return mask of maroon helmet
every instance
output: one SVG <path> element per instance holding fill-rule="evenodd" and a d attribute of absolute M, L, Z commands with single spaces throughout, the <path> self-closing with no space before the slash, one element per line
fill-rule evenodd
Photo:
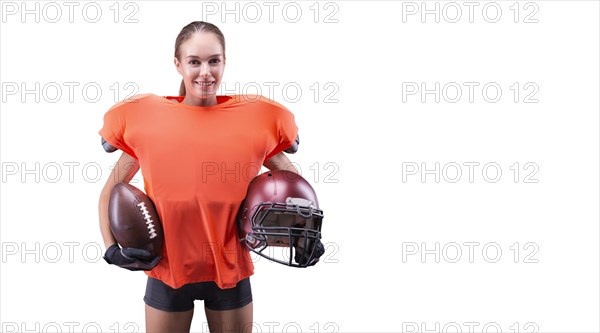
<path fill-rule="evenodd" d="M 323 212 L 319 207 L 315 192 L 311 185 L 301 176 L 291 171 L 278 170 L 263 173 L 255 177 L 249 184 L 246 196 L 240 207 L 238 215 L 238 228 L 240 240 L 246 243 L 248 249 L 270 260 L 286 265 L 297 267 L 313 266 L 324 252 L 323 246 L 320 241 Z M 284 248 L 281 256 L 274 255 L 271 251 L 265 251 L 269 246 L 274 247 Z"/>

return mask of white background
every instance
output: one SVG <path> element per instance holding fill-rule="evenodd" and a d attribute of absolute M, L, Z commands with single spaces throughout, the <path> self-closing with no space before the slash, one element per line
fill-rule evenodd
<path fill-rule="evenodd" d="M 98 133 L 106 110 L 134 90 L 123 88 L 130 81 L 140 94 L 177 95 L 180 78 L 173 65 L 175 35 L 189 22 L 203 19 L 218 25 L 227 37 L 227 61 L 223 85 L 268 95 L 270 82 L 277 82 L 272 97 L 295 113 L 302 140 L 298 154 L 290 156 L 317 191 L 325 217 L 322 235 L 328 251 L 319 265 L 302 271 L 258 259 L 253 284 L 255 332 L 283 331 L 366 332 L 480 331 L 527 332 L 599 332 L 599 5 L 597 1 L 475 2 L 472 17 L 465 2 L 427 2 L 427 10 L 439 6 L 439 23 L 432 13 L 421 18 L 420 2 L 292 2 L 274 2 L 272 17 L 265 2 L 226 4 L 231 13 L 222 18 L 221 2 L 115 2 L 76 2 L 71 18 L 66 3 L 29 2 L 26 8 L 38 13 L 22 15 L 21 2 L 2 2 L 1 49 L 1 226 L 0 321 L 5 332 L 32 330 L 144 331 L 145 274 L 109 266 L 100 258 L 103 247 L 98 225 L 98 196 L 119 153 L 107 154 L 102 150 Z M 433 94 L 402 94 L 408 82 L 431 90 L 440 83 L 439 103 Z M 201 300 L 197 302 L 192 331 L 207 331 Z M 488 83 L 497 83 L 503 93 L 495 104 L 493 88 L 484 99 L 481 88 Z M 294 90 L 282 91 L 285 85 L 299 87 L 302 94 L 298 101 Z M 463 88 L 461 98 L 452 104 L 456 86 Z M 477 83 L 470 103 L 467 82 Z M 26 95 L 22 88 L 33 90 L 37 81 L 40 90 Z M 101 98 L 96 99 L 94 87 L 100 87 Z M 495 9 L 503 10 L 494 24 Z M 475 168 L 469 181 L 469 161 Z M 76 85 L 70 98 L 69 81 Z"/>

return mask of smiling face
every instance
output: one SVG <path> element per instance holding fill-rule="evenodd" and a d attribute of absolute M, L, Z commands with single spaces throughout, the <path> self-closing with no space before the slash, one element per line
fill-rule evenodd
<path fill-rule="evenodd" d="M 199 31 L 190 36 L 191 37 L 181 44 L 179 51 L 180 57 L 174 59 L 177 70 L 182 76 L 186 90 L 186 94 L 182 103 L 191 105 L 208 106 L 217 104 L 216 93 L 221 82 L 225 65 L 225 57 L 223 47 L 217 36 L 213 33 Z"/>

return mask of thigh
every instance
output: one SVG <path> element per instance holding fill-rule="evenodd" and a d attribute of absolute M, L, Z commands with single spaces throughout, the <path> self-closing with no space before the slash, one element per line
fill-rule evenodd
<path fill-rule="evenodd" d="M 162 333 L 166 332 L 181 333 L 186 333 L 190 332 L 191 325 L 194 309 L 182 312 L 170 312 L 157 309 L 146 304 L 145 307 L 146 329 L 145 331 L 149 333 Z"/>
<path fill-rule="evenodd" d="M 235 332 L 250 333 L 252 332 L 253 312 L 253 304 L 252 302 L 240 308 L 228 310 L 212 310 L 206 307 L 205 310 L 208 326 L 211 333 L 222 333 Z"/>
<path fill-rule="evenodd" d="M 221 289 L 213 282 L 206 282 L 202 285 L 203 295 L 202 299 L 204 300 L 205 307 L 211 310 L 218 311 L 238 309 L 252 302 L 252 292 L 249 278 L 245 278 L 237 283 L 234 288 L 225 289 Z"/>
<path fill-rule="evenodd" d="M 242 332 L 246 333 L 252 331 L 253 310 L 251 286 L 250 285 L 250 279 L 246 278 L 238 282 L 236 287 L 228 289 L 220 289 L 212 282 L 210 288 L 207 287 L 206 297 L 204 301 L 205 305 L 205 311 L 209 328 L 211 333 L 230 332 Z"/>
<path fill-rule="evenodd" d="M 185 286 L 176 290 L 165 284 L 160 280 L 149 277 L 148 278 L 144 299 L 145 303 L 146 327 L 146 332 L 189 332 L 193 315 L 194 303 L 192 292 L 189 287 Z"/>
<path fill-rule="evenodd" d="M 189 285 L 185 285 L 181 288 L 175 289 L 167 285 L 160 280 L 148 277 L 146 289 L 144 298 L 144 302 L 151 307 L 160 310 L 170 312 L 185 312 L 194 308 L 194 290 Z"/>

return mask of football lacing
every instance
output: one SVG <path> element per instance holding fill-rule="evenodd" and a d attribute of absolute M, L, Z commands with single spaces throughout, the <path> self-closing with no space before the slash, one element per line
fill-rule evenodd
<path fill-rule="evenodd" d="M 141 202 L 137 205 L 140 211 L 141 212 L 146 224 L 149 231 L 149 238 L 152 239 L 156 237 L 157 237 L 157 235 L 153 221 L 151 216 L 148 212 L 148 210 L 144 202 Z"/>

